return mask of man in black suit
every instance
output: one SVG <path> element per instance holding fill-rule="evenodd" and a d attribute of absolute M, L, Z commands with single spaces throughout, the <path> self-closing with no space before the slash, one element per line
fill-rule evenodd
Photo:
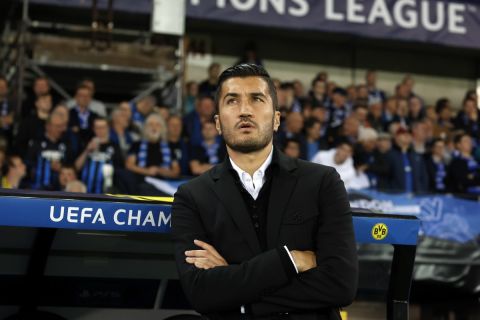
<path fill-rule="evenodd" d="M 209 319 L 340 319 L 338 308 L 350 304 L 355 296 L 358 270 L 355 242 L 350 208 L 343 182 L 333 168 L 289 158 L 273 147 L 272 138 L 280 123 L 275 88 L 268 74 L 262 67 L 250 64 L 241 64 L 225 70 L 220 77 L 216 98 L 216 126 L 226 143 L 228 155 L 224 162 L 180 187 L 176 194 L 172 210 L 173 233 L 177 266 L 184 291 L 195 309 Z"/>

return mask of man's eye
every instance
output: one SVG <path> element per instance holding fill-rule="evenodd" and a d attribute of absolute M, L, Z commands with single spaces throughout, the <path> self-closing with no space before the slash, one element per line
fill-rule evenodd
<path fill-rule="evenodd" d="M 237 99 L 229 99 L 225 102 L 228 104 L 235 104 L 237 101 Z"/>
<path fill-rule="evenodd" d="M 254 101 L 259 102 L 263 102 L 263 99 L 260 97 L 254 97 Z"/>

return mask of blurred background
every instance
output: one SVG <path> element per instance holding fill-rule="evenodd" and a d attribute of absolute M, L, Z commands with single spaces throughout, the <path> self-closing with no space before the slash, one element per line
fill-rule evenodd
<path fill-rule="evenodd" d="M 75 192 L 95 194 L 114 193 L 171 197 L 181 183 L 210 169 L 226 157 L 225 147 L 212 122 L 218 75 L 227 67 L 241 63 L 263 64 L 274 80 L 282 118 L 281 128 L 274 138 L 276 146 L 290 156 L 336 167 L 349 191 L 352 207 L 397 214 L 414 214 L 422 220 L 412 291 L 411 319 L 480 319 L 479 293 L 480 289 L 480 116 L 480 3 L 472 0 L 443 1 L 397 0 L 174 0 L 4 0 L 0 2 L 1 36 L 0 59 L 0 148 L 1 188 L 10 189 Z M 359 248 L 364 265 L 358 299 L 349 312 L 349 319 L 384 319 L 384 298 L 391 250 L 369 245 Z M 2 245 L 4 254 L 17 231 L 8 229 Z M 81 315 L 65 310 L 63 316 L 73 319 L 96 319 L 94 315 Z M 105 305 L 115 309 L 121 299 L 103 296 Z M 170 287 L 173 297 L 181 296 L 178 285 Z M 130 302 L 132 309 L 144 309 L 146 304 Z M 59 303 L 64 306 L 74 305 L 77 298 Z M 49 306 L 59 301 L 52 292 Z M 172 303 L 171 308 L 183 309 L 185 305 Z M 5 297 L 6 305 L 18 303 Z"/>

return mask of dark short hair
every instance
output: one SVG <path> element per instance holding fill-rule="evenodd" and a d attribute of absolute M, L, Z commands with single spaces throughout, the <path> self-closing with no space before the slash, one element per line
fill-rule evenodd
<path fill-rule="evenodd" d="M 214 99 L 216 112 L 219 113 L 219 103 L 222 86 L 225 81 L 229 79 L 238 77 L 242 78 L 251 77 L 260 77 L 267 83 L 269 91 L 270 96 L 273 104 L 274 110 L 278 110 L 278 103 L 276 91 L 275 86 L 270 76 L 266 70 L 262 66 L 254 64 L 241 64 L 230 67 L 223 71 L 219 77 L 217 88 Z"/>
<path fill-rule="evenodd" d="M 441 113 L 443 110 L 449 107 L 449 104 L 450 102 L 448 98 L 441 98 L 436 101 L 435 110 L 437 114 Z"/>
<path fill-rule="evenodd" d="M 311 128 L 317 123 L 319 123 L 321 126 L 321 122 L 317 119 L 313 117 L 310 117 L 306 119 L 304 123 L 304 129 L 306 130 Z"/>

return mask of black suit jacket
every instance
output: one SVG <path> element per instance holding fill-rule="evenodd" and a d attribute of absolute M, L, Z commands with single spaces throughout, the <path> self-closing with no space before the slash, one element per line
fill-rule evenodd
<path fill-rule="evenodd" d="M 261 316 L 289 312 L 291 319 L 339 319 L 337 308 L 351 303 L 356 293 L 358 267 L 350 207 L 343 183 L 334 168 L 289 158 L 276 150 L 273 155 L 278 157 L 278 167 L 273 175 L 267 215 L 267 250 L 262 252 L 246 206 L 226 161 L 180 187 L 176 194 L 172 210 L 172 223 L 177 267 L 184 291 L 194 308 L 211 319 L 239 319 L 240 306 L 245 305 L 254 318 Z M 193 239 L 200 239 L 214 246 L 230 265 L 225 267 L 218 267 L 207 270 L 199 269 L 185 262 L 185 251 L 196 249 Z M 313 250 L 316 254 L 318 267 L 296 275 L 286 271 L 278 248 L 285 245 L 291 250 Z"/>

